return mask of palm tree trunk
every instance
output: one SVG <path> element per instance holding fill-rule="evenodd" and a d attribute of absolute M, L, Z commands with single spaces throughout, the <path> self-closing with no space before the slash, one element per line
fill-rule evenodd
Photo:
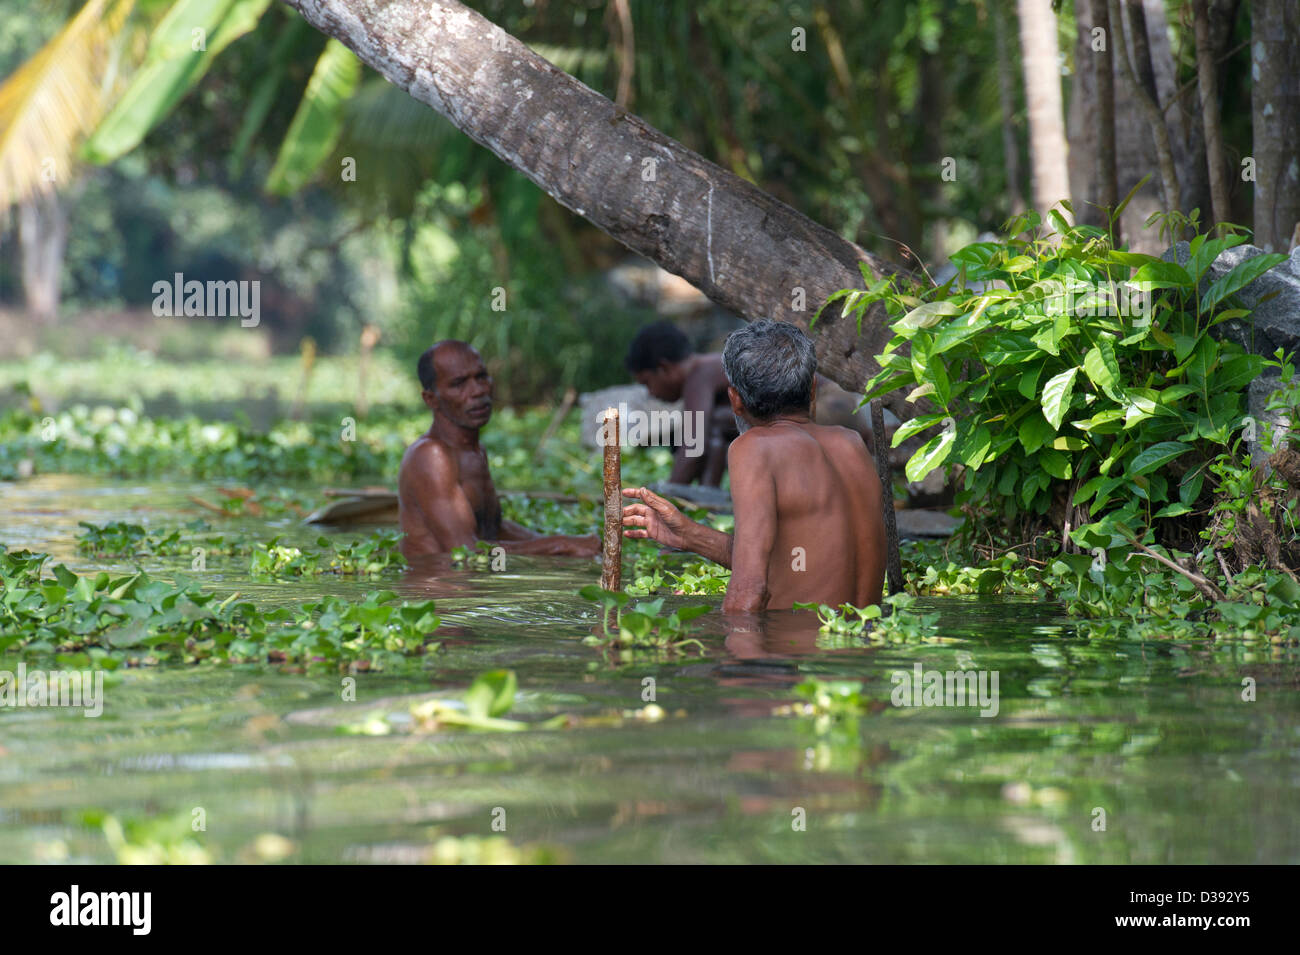
<path fill-rule="evenodd" d="M 704 159 L 555 67 L 477 13 L 454 0 L 284 0 L 317 29 L 340 40 L 380 74 L 439 113 L 556 199 L 632 249 L 692 283 L 714 301 L 747 319 L 770 317 L 806 327 L 817 306 L 836 290 L 862 286 L 861 266 L 872 277 L 894 271 L 891 266 L 731 173 Z M 878 368 L 873 358 L 891 337 L 882 308 L 863 324 L 862 333 L 832 305 L 817 323 L 814 334 L 821 372 L 849 390 L 858 391 Z"/>
<path fill-rule="evenodd" d="M 1058 60 L 1057 21 L 1049 0 L 1018 0 L 1021 43 L 1029 130 L 1034 206 L 1044 215 L 1057 202 L 1070 196 L 1065 133 L 1062 107 L 1061 74 Z"/>
<path fill-rule="evenodd" d="M 57 313 L 60 295 L 60 281 L 67 236 L 67 215 L 54 190 L 32 192 L 18 204 L 19 243 L 21 255 L 21 277 L 27 314 L 39 323 L 51 322 Z"/>

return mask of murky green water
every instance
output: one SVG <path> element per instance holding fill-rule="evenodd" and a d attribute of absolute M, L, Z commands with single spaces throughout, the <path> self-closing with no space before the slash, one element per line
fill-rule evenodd
<path fill-rule="evenodd" d="M 105 713 L 95 720 L 69 710 L 0 708 L 0 862 L 115 860 L 101 827 L 84 824 L 83 812 L 100 810 L 124 821 L 171 817 L 186 829 L 201 808 L 207 828 L 193 835 L 215 862 L 251 860 L 258 837 L 271 832 L 287 840 L 287 862 L 414 861 L 445 836 L 504 837 L 517 846 L 550 845 L 571 862 L 733 862 L 750 861 L 1160 863 L 1296 862 L 1300 860 L 1300 707 L 1296 650 L 1225 644 L 1088 642 L 1041 605 L 1004 599 L 934 599 L 948 643 L 897 647 L 830 647 L 806 618 L 775 614 L 761 633 L 729 632 L 717 613 L 702 619 L 706 654 L 617 664 L 579 641 L 595 623 L 595 611 L 572 592 L 599 576 L 594 563 L 517 559 L 505 573 L 459 572 L 433 580 L 394 577 L 379 584 L 313 580 L 274 584 L 249 581 L 243 558 L 209 561 L 209 587 L 252 595 L 266 605 L 385 587 L 438 600 L 444 646 L 425 674 L 356 676 L 357 702 L 342 702 L 340 675 L 287 673 L 265 668 L 167 668 L 129 671 L 107 689 Z M 47 552 L 78 570 L 101 566 L 75 554 L 76 521 L 124 519 L 173 526 L 198 514 L 185 495 L 209 489 L 50 477 L 0 488 L 0 542 Z M 522 693 L 513 715 L 611 717 L 564 730 L 510 734 L 341 735 L 336 729 L 374 712 L 405 714 L 412 700 L 465 688 L 476 673 L 499 666 L 516 670 Z M 958 670 L 958 652 L 968 667 L 999 673 L 999 714 L 983 719 L 973 707 L 895 707 L 888 702 L 895 670 Z M 820 726 L 814 719 L 774 716 L 806 676 L 863 681 L 879 705 L 854 723 Z M 288 519 L 230 521 L 231 529 L 308 541 L 317 536 Z M 654 677 L 662 721 L 613 718 L 641 707 L 644 678 Z M 145 562 L 162 577 L 189 561 Z M 1241 700 L 1244 677 L 1256 680 L 1256 702 Z"/>

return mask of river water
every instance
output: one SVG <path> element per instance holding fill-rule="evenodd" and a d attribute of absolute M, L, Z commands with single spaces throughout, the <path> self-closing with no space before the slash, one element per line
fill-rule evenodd
<path fill-rule="evenodd" d="M 0 862 L 111 862 L 128 856 L 109 830 L 121 824 L 131 845 L 193 845 L 207 861 L 367 862 L 462 858 L 485 847 L 572 862 L 1295 863 L 1300 859 L 1300 706 L 1296 649 L 1223 642 L 1127 642 L 1082 639 L 1053 605 L 996 597 L 927 599 L 917 606 L 940 612 L 941 642 L 876 647 L 827 638 L 807 615 L 773 614 L 759 629 L 736 630 L 714 612 L 696 622 L 706 651 L 620 661 L 582 643 L 597 615 L 574 591 L 599 579 L 594 562 L 512 558 L 507 572 L 457 571 L 433 579 L 407 574 L 367 583 L 316 578 L 271 583 L 249 579 L 246 558 L 210 559 L 205 584 L 221 594 L 238 590 L 266 607 L 383 588 L 437 600 L 442 647 L 422 671 L 355 675 L 356 702 L 344 701 L 342 674 L 289 672 L 275 667 L 168 666 L 121 671 L 97 720 L 71 710 L 0 707 Z M 0 543 L 47 552 L 77 571 L 136 566 L 84 558 L 75 551 L 78 521 L 128 520 L 171 528 L 198 515 L 187 494 L 216 498 L 210 487 L 51 476 L 0 487 Z M 478 673 L 513 668 L 521 688 L 512 717 L 531 720 L 567 713 L 580 718 L 576 727 L 518 733 L 405 732 L 411 702 L 461 693 Z M 894 673 L 912 673 L 973 669 L 998 676 L 997 714 L 983 717 L 976 706 L 893 706 Z M 773 712 L 798 700 L 792 687 L 809 677 L 860 682 L 873 705 L 856 719 L 833 721 Z M 289 519 L 213 518 L 215 529 L 307 542 L 317 535 Z M 373 717 L 387 718 L 387 736 L 339 732 Z M 188 560 L 159 558 L 141 564 L 158 577 L 188 567 Z M 645 707 L 648 677 L 663 719 L 630 716 Z M 1241 699 L 1246 676 L 1256 681 L 1256 701 Z"/>

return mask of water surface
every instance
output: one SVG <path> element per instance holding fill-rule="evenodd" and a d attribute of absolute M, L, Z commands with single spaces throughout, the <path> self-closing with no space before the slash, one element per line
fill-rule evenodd
<path fill-rule="evenodd" d="M 327 592 L 349 596 L 382 587 L 438 601 L 441 649 L 421 671 L 355 674 L 357 702 L 343 702 L 343 674 L 259 667 L 166 667 L 120 671 L 98 720 L 68 710 L 0 708 L 0 862 L 113 862 L 117 857 L 94 813 L 128 824 L 162 820 L 187 836 L 200 815 L 207 828 L 191 835 L 213 861 L 422 861 L 449 837 L 501 838 L 575 862 L 873 862 L 1224 863 L 1300 861 L 1300 713 L 1295 649 L 1208 641 L 1134 643 L 1082 639 L 1053 605 L 1006 598 L 935 598 L 920 605 L 940 612 L 942 643 L 874 647 L 821 635 L 808 615 L 774 614 L 757 630 L 731 630 L 716 612 L 699 621 L 704 653 L 619 660 L 581 643 L 597 613 L 573 592 L 598 578 L 597 566 L 584 561 L 511 558 L 507 571 L 391 576 L 372 583 L 319 579 L 273 582 L 248 578 L 246 558 L 211 558 L 202 580 L 215 592 L 251 595 L 263 606 L 304 602 Z M 48 552 L 77 571 L 135 566 L 81 557 L 75 550 L 78 521 L 130 520 L 170 528 L 202 514 L 186 496 L 216 497 L 211 487 L 52 476 L 0 487 L 0 543 Z M 521 691 L 513 716 L 532 721 L 565 712 L 585 719 L 575 728 L 510 734 L 403 732 L 411 701 L 460 693 L 478 673 L 503 666 L 517 672 Z M 983 719 L 973 707 L 897 707 L 890 703 L 892 673 L 970 667 L 999 674 L 998 715 Z M 872 711 L 839 724 L 773 714 L 797 699 L 792 688 L 808 677 L 863 682 Z M 211 518 L 214 528 L 308 543 L 318 535 L 290 518 Z M 399 731 L 383 736 L 341 734 L 370 715 L 388 715 Z M 661 721 L 623 717 L 641 708 L 645 677 L 653 677 Z M 189 569 L 188 558 L 143 560 L 158 577 Z M 1256 702 L 1241 700 L 1244 677 L 1256 680 Z M 669 598 L 677 604 L 717 598 Z"/>

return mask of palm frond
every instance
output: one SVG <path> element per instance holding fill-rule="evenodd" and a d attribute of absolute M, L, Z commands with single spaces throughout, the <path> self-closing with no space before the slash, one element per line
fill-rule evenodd
<path fill-rule="evenodd" d="M 116 44 L 133 5 L 133 0 L 90 0 L 47 44 L 0 85 L 0 209 L 49 190 L 71 178 L 73 160 L 83 139 L 96 127 L 109 104 L 116 74 Z"/>

